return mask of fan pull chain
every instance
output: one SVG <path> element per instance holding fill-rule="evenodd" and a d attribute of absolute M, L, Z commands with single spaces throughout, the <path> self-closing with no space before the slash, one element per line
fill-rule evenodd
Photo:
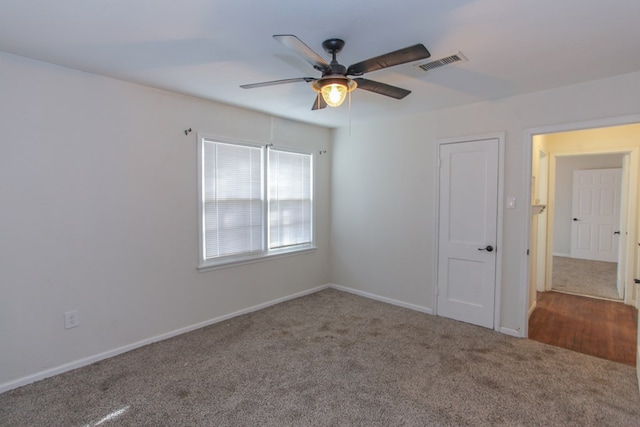
<path fill-rule="evenodd" d="M 351 92 L 349 92 L 348 95 L 348 106 L 349 114 L 348 112 L 349 128 L 349 136 L 351 136 Z"/>

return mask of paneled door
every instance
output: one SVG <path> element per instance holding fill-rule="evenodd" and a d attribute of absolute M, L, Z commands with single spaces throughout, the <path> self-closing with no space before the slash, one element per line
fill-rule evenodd
<path fill-rule="evenodd" d="M 573 175 L 571 253 L 571 258 L 577 258 L 601 261 L 618 262 L 620 207 L 620 199 L 622 170 L 618 168 L 608 169 L 575 170 Z"/>
<path fill-rule="evenodd" d="M 442 316 L 490 328 L 494 328 L 494 320 L 496 277 L 496 254 L 501 248 L 497 247 L 498 190 L 499 168 L 499 139 L 483 139 L 439 145 L 439 191 L 438 280 L 437 313 Z"/>

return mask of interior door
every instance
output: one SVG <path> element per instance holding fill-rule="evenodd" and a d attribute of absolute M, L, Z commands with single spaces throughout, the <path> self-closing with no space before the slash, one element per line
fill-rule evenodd
<path fill-rule="evenodd" d="M 440 145 L 439 194 L 438 285 L 437 310 L 439 315 L 490 328 L 494 328 L 494 315 L 496 275 L 496 256 L 497 226 L 499 147 L 499 139 L 486 139 Z"/>
<path fill-rule="evenodd" d="M 619 231 L 620 212 L 621 168 L 609 169 L 575 170 L 573 176 L 571 257 L 592 260 L 614 262 L 618 261 Z"/>

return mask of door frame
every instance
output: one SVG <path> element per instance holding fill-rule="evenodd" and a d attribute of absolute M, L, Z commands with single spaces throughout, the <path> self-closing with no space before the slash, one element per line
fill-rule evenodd
<path fill-rule="evenodd" d="M 574 122 L 524 129 L 524 150 L 522 170 L 524 174 L 523 179 L 525 186 L 525 200 L 531 200 L 532 155 L 533 141 L 534 136 L 548 134 L 634 124 L 640 124 L 640 114 L 630 115 L 578 122 Z M 521 322 L 522 337 L 528 338 L 529 298 L 529 258 L 527 251 L 530 245 L 531 207 L 528 203 L 525 208 L 526 218 L 523 229 L 522 241 L 524 245 L 522 250 L 521 287 Z M 628 189 L 629 214 L 635 215 L 628 220 L 629 232 L 629 243 L 637 238 L 639 231 L 636 226 L 639 221 L 631 219 L 637 218 L 638 192 L 638 157 L 640 153 L 640 146 L 619 148 L 617 152 L 630 153 L 631 167 L 629 171 L 630 185 Z M 552 185 L 555 181 L 555 156 L 550 152 L 549 175 L 549 189 L 548 200 L 552 200 L 555 195 L 555 191 Z M 547 225 L 548 229 L 547 240 L 553 235 L 553 207 L 551 203 L 548 209 Z M 633 285 L 627 284 L 625 291 L 625 303 L 633 305 Z M 596 153 L 600 154 L 609 153 L 615 153 L 616 149 L 605 148 L 601 150 L 584 152 L 578 154 Z M 625 255 L 630 262 L 635 265 L 635 259 L 630 259 L 635 252 L 626 248 Z M 547 262 L 548 272 L 552 264 Z M 552 250 L 547 252 L 552 254 Z M 626 265 L 630 268 L 634 266 Z"/>
<path fill-rule="evenodd" d="M 496 242 L 496 269 L 494 293 L 494 315 L 493 330 L 500 331 L 501 307 L 502 272 L 503 226 L 504 173 L 505 131 L 499 132 L 487 133 L 466 136 L 445 138 L 437 138 L 434 147 L 435 153 L 434 157 L 436 164 L 434 168 L 435 176 L 435 212 L 436 220 L 434 223 L 434 251 L 435 255 L 434 283 L 437 285 L 433 287 L 434 315 L 438 315 L 438 268 L 440 256 L 438 243 L 439 239 L 440 213 L 440 147 L 445 144 L 471 142 L 481 140 L 494 139 L 498 139 L 498 172 Z"/>
<path fill-rule="evenodd" d="M 546 255 L 549 245 L 549 241 L 547 237 L 548 221 L 549 216 L 548 211 L 538 215 L 538 230 L 535 255 L 537 264 L 541 258 L 544 261 L 536 266 L 536 271 L 534 275 L 536 279 L 535 287 L 537 292 L 545 289 L 546 277 L 546 269 L 547 271 Z M 541 203 L 548 207 L 549 203 L 549 170 L 550 158 L 549 153 L 541 150 L 537 153 L 538 157 L 538 171 L 544 171 L 544 174 L 537 175 L 537 183 L 538 189 L 533 191 L 537 191 L 539 195 L 544 185 L 544 200 L 535 201 Z M 540 245 L 540 240 L 543 240 L 544 245 Z M 542 160 L 544 153 L 544 163 Z M 543 227 L 540 226 L 542 222 Z M 543 239 L 540 238 L 544 235 Z"/>

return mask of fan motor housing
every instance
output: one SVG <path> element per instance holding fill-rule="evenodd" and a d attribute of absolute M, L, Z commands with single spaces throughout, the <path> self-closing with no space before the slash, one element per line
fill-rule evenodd
<path fill-rule="evenodd" d="M 331 38 L 333 39 L 328 39 L 323 42 L 322 45 L 323 49 L 328 53 L 332 55 L 339 53 L 343 48 L 345 44 L 344 40 L 335 38 Z"/>
<path fill-rule="evenodd" d="M 341 39 L 333 38 L 325 40 L 322 44 L 324 50 L 332 56 L 332 59 L 327 69 L 323 70 L 323 78 L 327 76 L 334 75 L 339 75 L 346 76 L 347 72 L 347 68 L 337 62 L 336 58 L 337 54 L 341 51 L 345 44 L 345 42 Z"/>

